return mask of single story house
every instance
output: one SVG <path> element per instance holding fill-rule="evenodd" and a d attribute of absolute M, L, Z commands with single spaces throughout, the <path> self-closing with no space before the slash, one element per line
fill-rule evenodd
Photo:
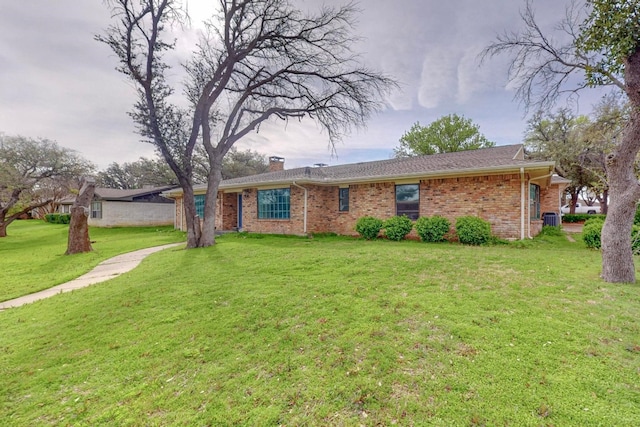
<path fill-rule="evenodd" d="M 174 188 L 174 186 L 163 186 L 138 189 L 129 189 L 95 188 L 94 197 L 91 204 L 88 222 L 90 226 L 107 227 L 134 226 L 157 226 L 174 224 L 175 209 L 173 200 L 163 196 L 163 192 Z M 69 213 L 74 201 L 73 197 L 65 200 L 60 204 L 59 213 Z"/>
<path fill-rule="evenodd" d="M 300 234 L 330 232 L 346 235 L 356 234 L 354 229 L 357 219 L 369 215 L 384 219 L 403 214 L 414 220 L 421 216 L 442 215 L 455 224 L 456 218 L 469 215 L 477 216 L 490 222 L 494 234 L 505 239 L 523 239 L 537 235 L 543 226 L 543 213 L 551 212 L 559 216 L 562 193 L 569 181 L 553 175 L 554 162 L 525 160 L 523 145 L 519 144 L 467 151 L 330 166 L 321 165 L 284 170 L 284 158 L 270 157 L 271 172 L 222 181 L 218 195 L 218 213 L 216 230 L 240 230 L 259 233 Z M 167 197 L 175 199 L 175 227 L 184 230 L 186 226 L 182 200 L 182 190 L 178 188 L 163 193 Z M 195 186 L 196 208 L 200 216 L 203 209 L 205 186 Z"/>

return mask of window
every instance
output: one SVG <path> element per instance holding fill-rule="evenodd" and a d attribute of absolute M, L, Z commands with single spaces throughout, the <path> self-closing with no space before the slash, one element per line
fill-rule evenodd
<path fill-rule="evenodd" d="M 100 201 L 93 201 L 91 204 L 91 218 L 97 219 L 101 219 L 102 217 L 102 202 Z"/>
<path fill-rule="evenodd" d="M 200 218 L 204 218 L 204 217 L 205 195 L 195 195 L 194 198 L 196 211 L 196 215 Z"/>
<path fill-rule="evenodd" d="M 258 190 L 258 219 L 290 219 L 290 189 L 285 189 Z"/>
<path fill-rule="evenodd" d="M 339 211 L 341 212 L 345 212 L 349 211 L 349 189 L 348 187 L 346 188 L 339 188 Z"/>
<path fill-rule="evenodd" d="M 538 220 L 541 218 L 540 195 L 540 187 L 535 184 L 530 184 L 530 219 L 534 220 Z"/>
<path fill-rule="evenodd" d="M 413 220 L 417 220 L 419 216 L 419 184 L 408 184 L 406 185 L 396 185 L 396 213 L 398 216 L 405 215 Z"/>
<path fill-rule="evenodd" d="M 71 213 L 71 209 L 72 205 L 67 204 L 63 204 L 61 205 L 60 206 L 60 213 L 64 214 L 68 214 Z"/>

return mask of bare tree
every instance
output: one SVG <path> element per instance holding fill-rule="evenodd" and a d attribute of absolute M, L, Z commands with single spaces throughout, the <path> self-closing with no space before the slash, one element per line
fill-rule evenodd
<path fill-rule="evenodd" d="M 91 171 L 93 166 L 73 151 L 59 146 L 54 142 L 44 139 L 34 139 L 17 136 L 6 136 L 0 135 L 0 237 L 6 237 L 6 229 L 10 223 L 33 210 L 45 206 L 54 201 L 58 193 L 50 190 L 54 187 L 65 187 L 70 179 L 81 176 Z"/>
<path fill-rule="evenodd" d="M 635 282 L 635 270 L 631 245 L 631 232 L 636 205 L 640 197 L 640 186 L 633 167 L 640 148 L 640 24 L 637 18 L 640 1 L 586 0 L 585 8 L 576 7 L 576 2 L 572 3 L 559 27 L 569 41 L 566 45 L 558 45 L 550 34 L 545 34 L 536 22 L 531 0 L 527 0 L 525 8 L 521 15 L 525 26 L 523 32 L 502 34 L 482 52 L 484 58 L 505 53 L 512 56 L 509 77 L 518 87 L 517 96 L 526 106 L 546 109 L 564 94 L 573 94 L 587 87 L 600 86 L 612 86 L 625 93 L 630 105 L 629 120 L 618 143 L 606 159 L 606 169 L 610 200 L 607 217 L 602 233 L 602 276 L 606 282 Z M 576 73 L 583 77 L 582 84 L 572 88 L 567 82 Z"/>
<path fill-rule="evenodd" d="M 112 11 L 118 22 L 96 39 L 108 44 L 120 59 L 120 70 L 136 83 L 140 98 L 131 114 L 142 135 L 155 145 L 175 173 L 183 190 L 188 239 L 187 247 L 209 246 L 215 243 L 215 217 L 217 193 L 222 176 L 223 158 L 238 140 L 257 130 L 260 124 L 269 119 L 312 118 L 326 130 L 332 145 L 355 126 L 363 126 L 367 118 L 382 105 L 382 95 L 396 84 L 393 80 L 360 65 L 358 56 L 351 50 L 356 7 L 352 4 L 337 8 L 323 7 L 315 14 L 306 14 L 294 8 L 290 0 L 218 0 L 218 15 L 209 21 L 193 54 L 184 67 L 187 76 L 184 91 L 189 107 L 181 109 L 169 101 L 174 92 L 164 76 L 168 66 L 161 55 L 175 45 L 163 40 L 170 25 L 184 21 L 185 14 L 178 8 L 176 0 L 111 0 Z M 202 231 L 196 218 L 193 191 L 193 153 L 197 143 L 202 143 L 208 158 L 209 167 Z"/>

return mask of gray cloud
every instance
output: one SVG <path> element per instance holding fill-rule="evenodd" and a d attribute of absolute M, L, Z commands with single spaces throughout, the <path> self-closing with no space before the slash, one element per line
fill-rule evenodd
<path fill-rule="evenodd" d="M 275 154 L 285 156 L 289 167 L 321 162 L 332 164 L 389 157 L 400 136 L 416 121 L 427 124 L 443 115 L 454 113 L 463 114 L 478 123 L 487 137 L 499 143 L 516 143 L 521 141 L 525 125 L 522 112 L 512 100 L 513 90 L 507 86 L 506 58 L 491 60 L 480 66 L 477 54 L 499 33 L 520 26 L 519 11 L 525 2 L 510 0 L 496 0 L 481 2 L 474 0 L 443 1 L 439 0 L 360 1 L 361 15 L 356 29 L 363 39 L 355 46 L 365 63 L 398 79 L 402 87 L 389 96 L 387 109 L 371 119 L 366 129 L 355 132 L 336 146 L 338 158 L 332 157 L 327 136 L 311 121 L 285 123 L 276 120 L 263 124 L 259 131 L 239 143 L 240 148 L 250 148 L 268 155 Z M 98 1 L 56 0 L 54 8 L 47 0 L 34 0 L 26 2 L 5 2 L 0 19 L 0 132 L 53 138 L 63 145 L 75 149 L 103 168 L 112 162 L 134 161 L 141 156 L 154 155 L 151 145 L 141 143 L 127 114 L 135 99 L 135 88 L 114 70 L 116 60 L 107 47 L 92 39 L 109 24 L 110 17 L 105 5 Z M 569 1 L 539 0 L 534 3 L 542 23 L 549 28 L 564 14 L 564 4 Z M 172 57 L 177 64 L 187 56 L 188 45 L 196 39 L 193 30 L 178 43 L 181 50 Z M 195 22 L 202 10 L 212 10 L 208 0 L 190 0 L 190 10 Z M 297 0 L 299 4 L 312 10 L 322 4 L 341 4 L 340 0 Z M 179 67 L 172 70 L 172 78 L 177 82 L 182 81 Z"/>

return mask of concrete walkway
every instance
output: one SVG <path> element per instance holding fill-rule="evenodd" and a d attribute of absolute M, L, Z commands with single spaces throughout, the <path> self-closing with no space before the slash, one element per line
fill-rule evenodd
<path fill-rule="evenodd" d="M 173 243 L 139 250 L 123 254 L 106 260 L 97 265 L 93 270 L 73 280 L 42 291 L 6 301 L 0 303 L 0 310 L 20 306 L 65 292 L 71 291 L 85 287 L 114 278 L 137 267 L 144 258 L 151 254 L 162 250 L 180 245 L 184 245 L 184 243 Z"/>
<path fill-rule="evenodd" d="M 565 232 L 570 233 L 581 233 L 583 229 L 583 223 L 562 223 L 562 228 Z"/>

